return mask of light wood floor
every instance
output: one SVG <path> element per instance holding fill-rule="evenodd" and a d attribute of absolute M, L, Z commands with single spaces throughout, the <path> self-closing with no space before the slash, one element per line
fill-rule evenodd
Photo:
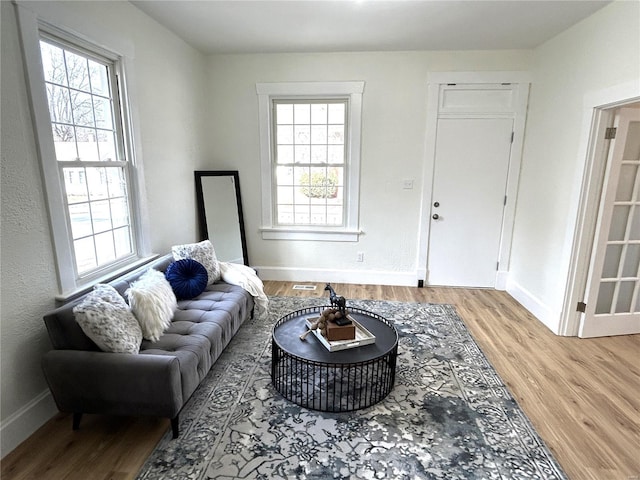
<path fill-rule="evenodd" d="M 507 294 L 491 290 L 395 287 L 334 284 L 336 291 L 347 298 L 395 300 L 453 304 L 477 341 L 571 480 L 640 480 L 640 335 L 592 339 L 588 340 L 555 336 Z M 117 418 L 85 414 L 79 431 L 71 431 L 71 417 L 60 413 L 1 461 L 1 479 L 42 479 L 115 480 L 132 479 L 169 426 L 169 420 L 148 418 Z M 315 291 L 291 290 L 292 283 L 267 281 L 264 286 L 268 295 L 299 296 L 325 296 L 322 283 Z"/>

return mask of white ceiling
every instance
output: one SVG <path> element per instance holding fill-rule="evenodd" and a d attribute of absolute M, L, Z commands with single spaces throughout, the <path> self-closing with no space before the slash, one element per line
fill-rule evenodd
<path fill-rule="evenodd" d="M 517 0 L 502 1 L 412 0 L 290 0 L 286 1 L 206 0 L 137 0 L 132 3 L 197 49 L 206 54 L 229 53 L 314 52 L 362 51 L 525 49 L 534 48 L 606 5 L 610 1 L 580 0 L 563 1 Z"/>

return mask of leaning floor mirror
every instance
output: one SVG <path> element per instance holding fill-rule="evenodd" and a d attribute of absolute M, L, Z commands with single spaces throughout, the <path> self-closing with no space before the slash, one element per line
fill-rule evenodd
<path fill-rule="evenodd" d="M 209 239 L 212 243 L 219 261 L 249 265 L 245 234 L 239 179 L 238 171 L 195 171 L 195 180 L 200 234 L 201 240 Z"/>

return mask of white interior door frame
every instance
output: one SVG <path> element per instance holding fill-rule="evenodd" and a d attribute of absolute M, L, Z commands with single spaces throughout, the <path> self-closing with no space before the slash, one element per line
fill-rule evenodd
<path fill-rule="evenodd" d="M 529 72 L 517 71 L 489 71 L 487 72 L 433 72 L 428 74 L 427 83 L 427 110 L 422 189 L 418 238 L 417 279 L 419 285 L 425 283 L 428 275 L 427 268 L 430 227 L 430 211 L 432 198 L 436 150 L 437 126 L 439 107 L 440 86 L 450 84 L 518 84 L 518 97 L 516 103 L 516 110 L 513 114 L 514 122 L 514 135 L 506 191 L 508 199 L 504 214 L 499 267 L 496 282 L 496 289 L 505 290 L 509 265 L 518 183 L 521 165 L 526 116 L 531 79 Z"/>
<path fill-rule="evenodd" d="M 583 122 L 578 163 L 584 167 L 578 170 L 574 184 L 578 187 L 572 196 L 574 200 L 571 210 L 577 212 L 575 220 L 567 226 L 567 240 L 562 258 L 569 258 L 568 278 L 558 331 L 560 335 L 577 336 L 579 330 L 581 313 L 577 310 L 578 303 L 584 300 L 602 186 L 608 150 L 609 141 L 605 139 L 605 130 L 613 124 L 616 109 L 640 101 L 640 85 L 635 81 L 597 91 L 585 96 L 583 114 Z"/>

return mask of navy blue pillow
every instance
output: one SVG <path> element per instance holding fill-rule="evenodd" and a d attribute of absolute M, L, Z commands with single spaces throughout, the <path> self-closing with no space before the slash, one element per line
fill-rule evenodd
<path fill-rule="evenodd" d="M 192 259 L 184 259 L 175 261 L 168 266 L 165 273 L 165 277 L 171 286 L 178 299 L 191 299 L 197 296 L 205 290 L 208 282 L 208 275 L 205 267 L 200 263 Z"/>

